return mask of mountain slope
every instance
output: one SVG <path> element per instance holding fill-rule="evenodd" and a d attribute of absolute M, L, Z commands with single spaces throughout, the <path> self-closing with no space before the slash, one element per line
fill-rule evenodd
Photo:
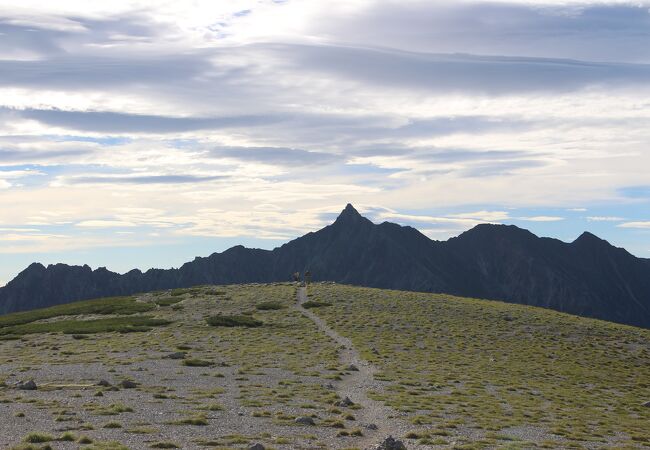
<path fill-rule="evenodd" d="M 515 303 L 539 306 L 579 315 L 648 327 L 650 323 L 650 272 L 642 261 L 622 249 L 617 248 L 589 233 L 585 233 L 574 242 L 568 244 L 555 239 L 539 238 L 527 231 L 512 226 L 494 225 L 480 225 L 447 243 L 452 253 L 463 260 L 463 265 L 468 271 L 467 276 L 477 284 L 472 289 L 462 288 L 457 294 L 503 300 Z"/>
<path fill-rule="evenodd" d="M 101 268 L 93 271 L 87 266 L 52 265 L 46 268 L 39 264 L 33 264 L 0 290 L 0 313 L 25 310 L 83 299 L 205 284 L 218 284 L 283 281 L 296 271 L 311 270 L 315 280 L 327 280 L 374 287 L 444 293 L 492 299 L 549 308 L 564 312 L 650 328 L 650 261 L 636 257 L 587 232 L 571 244 L 538 236 L 514 226 L 496 225 L 480 225 L 446 242 L 432 241 L 415 229 L 390 223 L 374 224 L 348 205 L 334 223 L 316 232 L 310 233 L 271 251 L 245 248 L 240 246 L 189 262 L 177 269 L 140 271 L 136 270 L 120 275 Z"/>
<path fill-rule="evenodd" d="M 207 286 L 80 302 L 0 316 L 0 449 L 44 448 L 28 445 L 36 433 L 56 439 L 63 434 L 94 443 L 89 448 L 55 439 L 57 449 L 255 448 L 254 443 L 278 450 L 313 449 L 376 449 L 389 434 L 404 442 L 410 450 L 501 448 L 506 449 L 647 449 L 650 391 L 650 331 L 526 306 L 437 294 L 378 289 L 331 283 L 313 283 L 306 290 L 288 283 Z M 214 326 L 213 317 L 240 319 L 242 315 L 262 325 L 250 327 Z M 17 387 L 33 378 L 37 390 L 22 390 Z M 320 307 L 303 308 L 307 299 Z M 307 427 L 294 421 L 309 418 Z"/>

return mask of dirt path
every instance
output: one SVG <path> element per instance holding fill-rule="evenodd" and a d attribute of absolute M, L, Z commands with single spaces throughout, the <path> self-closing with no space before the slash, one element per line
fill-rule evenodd
<path fill-rule="evenodd" d="M 349 339 L 342 336 L 332 329 L 319 317 L 311 311 L 301 305 L 307 301 L 306 287 L 299 287 L 297 295 L 297 309 L 316 324 L 319 329 L 343 347 L 338 354 L 342 365 L 346 366 L 355 365 L 359 371 L 352 371 L 335 385 L 336 391 L 343 400 L 347 396 L 348 398 L 363 408 L 354 412 L 359 424 L 363 426 L 364 437 L 358 442 L 364 450 L 374 450 L 389 436 L 401 436 L 406 426 L 400 418 L 392 417 L 397 415 L 395 411 L 385 406 L 381 403 L 368 398 L 367 392 L 371 390 L 383 390 L 382 384 L 374 380 L 373 376 L 378 370 L 375 366 L 362 358 Z M 376 430 L 366 428 L 371 424 L 376 425 Z"/>

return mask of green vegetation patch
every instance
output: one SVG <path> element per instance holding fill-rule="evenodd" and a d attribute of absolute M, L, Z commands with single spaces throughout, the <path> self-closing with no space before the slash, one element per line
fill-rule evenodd
<path fill-rule="evenodd" d="M 314 308 L 325 307 L 332 306 L 332 304 L 328 302 L 312 300 L 311 300 L 302 304 L 303 307 L 307 309 Z"/>
<path fill-rule="evenodd" d="M 154 305 L 137 301 L 132 297 L 112 297 L 71 303 L 30 311 L 21 312 L 0 316 L 0 327 L 7 327 L 31 323 L 40 320 L 63 316 L 94 314 L 103 315 L 115 314 L 118 315 L 130 315 L 149 311 L 154 309 Z"/>
<path fill-rule="evenodd" d="M 214 365 L 214 363 L 213 362 L 200 359 L 186 359 L 183 361 L 183 365 L 190 367 L 210 367 Z"/>
<path fill-rule="evenodd" d="M 55 438 L 49 434 L 37 432 L 34 432 L 29 434 L 24 438 L 24 442 L 31 443 L 41 443 L 50 442 L 54 440 Z"/>
<path fill-rule="evenodd" d="M 246 315 L 234 315 L 230 316 L 222 315 L 216 315 L 208 318 L 206 320 L 209 325 L 217 327 L 259 327 L 263 325 L 263 322 Z"/>
<path fill-rule="evenodd" d="M 120 317 L 104 319 L 89 320 L 85 321 L 81 320 L 67 320 L 54 322 L 36 323 L 29 323 L 4 328 L 0 328 L 0 335 L 20 335 L 42 333 L 87 334 L 109 332 L 121 332 L 121 333 L 150 331 L 153 327 L 166 325 L 170 324 L 170 321 L 154 318 L 150 316 L 133 316 L 131 317 Z"/>
<path fill-rule="evenodd" d="M 265 301 L 267 302 L 263 302 L 256 305 L 256 309 L 261 311 L 278 310 L 285 308 L 285 306 L 281 303 L 277 301 Z"/>

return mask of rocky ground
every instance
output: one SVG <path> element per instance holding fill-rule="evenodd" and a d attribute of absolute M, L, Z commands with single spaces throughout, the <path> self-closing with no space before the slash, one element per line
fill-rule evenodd
<path fill-rule="evenodd" d="M 139 295 L 130 311 L 162 321 L 152 328 L 81 334 L 42 331 L 35 324 L 123 317 L 118 310 L 109 314 L 51 316 L 8 331 L 0 325 L 0 448 L 108 449 L 175 448 L 331 449 L 518 448 L 650 448 L 650 436 L 643 435 L 643 423 L 649 424 L 650 409 L 640 405 L 649 388 L 640 381 L 647 372 L 649 333 L 628 327 L 611 329 L 595 321 L 588 321 L 591 332 L 601 337 L 593 340 L 595 350 L 615 354 L 614 343 L 629 350 L 625 363 L 638 372 L 637 389 L 627 393 L 620 382 L 619 397 L 628 401 L 628 393 L 639 398 L 626 415 L 600 417 L 605 425 L 588 440 L 585 433 L 568 435 L 531 405 L 529 418 L 520 413 L 523 399 L 507 389 L 522 390 L 520 367 L 511 363 L 511 386 L 503 386 L 503 379 L 475 370 L 470 361 L 483 362 L 483 356 L 462 345 L 462 336 L 475 338 L 473 328 L 460 333 L 451 328 L 444 311 L 426 311 L 434 297 L 412 299 L 401 293 L 316 283 L 307 290 L 292 284 L 212 286 Z M 210 326 L 205 319 L 214 316 L 244 319 L 249 326 Z M 509 335 L 518 325 L 520 310 L 508 311 L 507 326 L 498 336 Z M 613 381 L 626 374 L 614 359 L 608 370 Z M 449 357 L 449 345 L 471 359 Z M 448 333 L 441 337 L 430 331 L 436 322 Z M 456 300 L 448 300 L 449 315 L 460 311 Z M 447 355 L 445 362 L 426 359 L 432 354 Z M 553 412 L 554 404 L 550 396 L 541 407 Z M 575 417 L 576 429 L 593 418 Z M 536 396 L 537 382 L 531 381 L 529 395 Z M 565 336 L 566 343 L 580 344 L 575 336 Z M 491 313 L 481 310 L 475 316 L 489 319 Z M 480 393 L 463 373 L 482 386 Z M 600 389 L 594 379 L 585 389 Z M 444 369 L 449 381 L 433 372 Z M 499 409 L 493 409 L 490 398 L 498 399 Z M 473 393 L 475 401 L 465 395 L 463 388 Z M 464 311 L 470 326 L 474 316 Z M 488 417 L 475 413 L 481 406 Z M 535 328 L 537 317 L 525 326 Z M 502 343 L 502 353 L 513 351 Z M 33 379 L 35 386 L 19 385 Z M 612 348 L 602 347 L 612 338 Z M 569 387 L 569 373 L 563 373 Z M 563 418 L 566 429 L 572 424 Z M 556 365 L 563 372 L 568 366 Z"/>
<path fill-rule="evenodd" d="M 385 438 L 372 422 L 361 419 L 372 418 L 388 431 L 397 431 L 388 418 L 370 414 L 358 400 L 360 392 L 345 390 L 356 401 L 348 404 L 340 386 L 366 372 L 366 367 L 358 362 L 363 372 L 359 372 L 340 359 L 339 344 L 320 330 L 296 303 L 297 286 L 280 284 L 221 287 L 218 295 L 207 294 L 213 287 L 176 292 L 178 303 L 156 308 L 150 315 L 172 321 L 170 325 L 139 333 L 102 333 L 83 336 L 56 333 L 23 335 L 20 339 L 0 341 L 0 447 L 5 448 L 49 445 L 53 448 L 248 448 L 258 444 L 266 448 L 364 448 Z M 214 313 L 250 315 L 263 322 L 262 327 L 210 327 L 204 319 Z M 170 298 L 170 292 L 140 295 L 137 301 L 150 303 L 162 298 Z M 271 300 L 278 309 L 264 310 L 255 307 Z M 20 389 L 20 384 L 34 379 L 36 389 Z M 72 319 L 66 316 L 38 320 L 42 323 Z M 80 321 L 101 317 L 80 315 L 71 318 Z"/>

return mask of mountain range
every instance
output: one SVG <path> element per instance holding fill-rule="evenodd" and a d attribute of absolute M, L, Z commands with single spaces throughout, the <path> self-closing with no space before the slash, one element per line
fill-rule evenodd
<path fill-rule="evenodd" d="M 103 268 L 93 270 L 87 265 L 81 266 L 32 264 L 0 290 L 0 314 L 38 308 L 85 299 L 207 284 L 222 284 L 283 281 L 288 280 L 293 272 L 311 270 L 314 281 L 323 280 L 380 288 L 445 293 L 543 307 L 577 315 L 650 328 L 650 260 L 639 258 L 587 232 L 571 243 L 549 238 L 540 238 L 528 231 L 511 225 L 482 224 L 447 241 L 433 241 L 414 228 L 387 222 L 375 224 L 358 213 L 352 205 L 347 205 L 335 222 L 316 232 L 312 232 L 272 250 L 251 249 L 239 246 L 205 257 L 198 257 L 176 269 L 133 270 L 122 275 Z"/>

